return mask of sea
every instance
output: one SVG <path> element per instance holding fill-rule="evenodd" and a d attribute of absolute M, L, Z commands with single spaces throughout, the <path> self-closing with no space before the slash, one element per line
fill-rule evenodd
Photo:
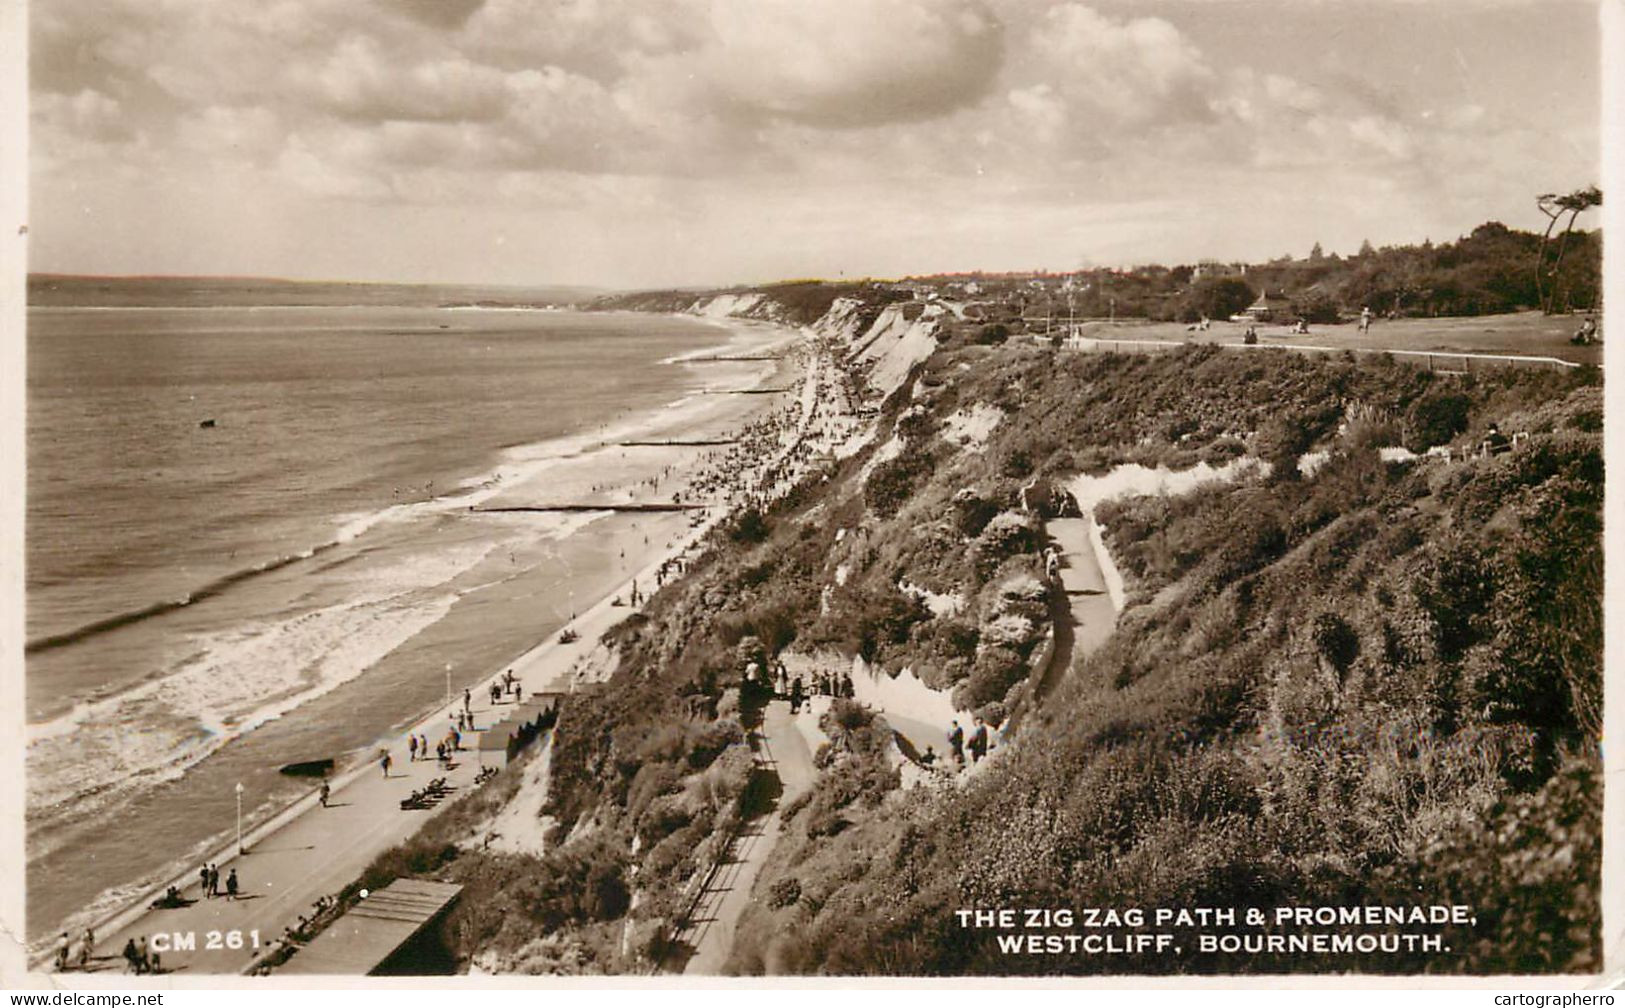
<path fill-rule="evenodd" d="M 269 814 L 311 786 L 277 772 L 284 764 L 320 758 L 354 759 L 464 685 L 485 678 L 621 583 L 627 561 L 605 544 L 619 516 L 605 512 L 487 514 L 471 509 L 519 486 L 545 498 L 549 471 L 625 438 L 660 430 L 660 419 L 710 391 L 763 378 L 762 364 L 697 362 L 709 349 L 733 344 L 725 327 L 677 316 L 422 304 L 66 306 L 32 304 L 27 319 L 26 653 L 28 930 L 32 939 L 89 922 L 176 873 L 232 834 L 239 783 L 249 821 Z"/>

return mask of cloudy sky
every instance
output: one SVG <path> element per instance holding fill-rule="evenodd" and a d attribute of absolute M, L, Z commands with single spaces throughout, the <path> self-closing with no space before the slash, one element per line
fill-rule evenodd
<path fill-rule="evenodd" d="M 1088 0 L 129 0 L 34 0 L 30 8 L 31 268 L 39 271 L 261 275 L 312 278 L 645 286 L 983 269 L 1028 269 L 1304 254 L 1316 240 L 1333 252 L 1373 243 L 1455 238 L 1488 218 L 1538 229 L 1532 195 L 1598 182 L 1599 61 L 1595 7 L 1565 0 Z"/>

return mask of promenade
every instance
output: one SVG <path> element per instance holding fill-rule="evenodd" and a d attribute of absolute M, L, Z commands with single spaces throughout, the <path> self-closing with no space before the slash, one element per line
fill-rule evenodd
<path fill-rule="evenodd" d="M 121 953 L 128 940 L 146 937 L 150 951 L 159 955 L 161 975 L 240 973 L 303 915 L 308 917 L 317 898 L 334 894 L 356 879 L 379 854 L 410 837 L 428 818 L 471 789 L 479 768 L 477 733 L 463 732 L 463 747 L 448 770 L 435 759 L 409 761 L 404 743 L 391 746 L 392 765 L 387 779 L 373 761 L 334 781 L 328 807 L 322 808 L 314 792 L 244 839 L 245 853 L 233 856 L 231 849 L 210 858 L 218 865 L 222 893 L 230 870 L 237 870 L 239 897 L 205 897 L 195 869 L 180 895 L 189 905 L 177 908 L 134 907 L 104 926 L 87 969 L 92 972 L 123 972 L 127 965 Z M 398 803 L 439 776 L 452 789 L 441 804 L 428 810 L 401 810 Z M 490 705 L 488 695 L 475 691 L 482 699 L 471 707 L 478 727 L 500 720 L 512 704 Z M 433 744 L 453 723 L 446 707 L 414 728 Z"/>

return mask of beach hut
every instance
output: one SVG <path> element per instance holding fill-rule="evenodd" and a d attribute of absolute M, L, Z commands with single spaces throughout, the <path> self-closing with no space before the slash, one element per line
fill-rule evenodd
<path fill-rule="evenodd" d="M 479 733 L 479 760 L 482 765 L 500 769 L 506 766 L 509 761 L 519 748 L 516 742 L 519 726 L 511 721 L 505 721 L 493 725 Z"/>

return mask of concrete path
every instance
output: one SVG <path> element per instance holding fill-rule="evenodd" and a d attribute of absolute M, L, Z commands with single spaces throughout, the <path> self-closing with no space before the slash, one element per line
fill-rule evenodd
<path fill-rule="evenodd" d="M 729 857 L 703 893 L 679 941 L 694 950 L 680 972 L 691 975 L 720 975 L 733 947 L 738 920 L 749 903 L 757 875 L 782 833 L 781 808 L 813 783 L 816 773 L 805 737 L 797 727 L 787 701 L 775 700 L 767 705 L 758 739 L 758 764 L 776 773 L 784 789 L 773 809 L 746 823 Z M 805 709 L 800 717 L 814 716 Z"/>
<path fill-rule="evenodd" d="M 478 733 L 463 732 L 462 747 L 449 771 L 433 759 L 411 761 L 403 740 L 390 747 L 392 765 L 387 779 L 375 761 L 334 782 L 328 808 L 321 808 L 315 792 L 243 838 L 247 853 L 235 856 L 230 848 L 209 858 L 219 866 L 221 892 L 232 869 L 238 871 L 240 898 L 204 898 L 196 871 L 180 890 L 188 906 L 168 909 L 132 908 L 102 927 L 89 970 L 122 972 L 126 964 L 120 953 L 128 939 L 147 936 L 150 950 L 160 955 L 162 973 L 205 974 L 240 973 L 302 915 L 309 915 L 317 898 L 334 894 L 356 879 L 380 853 L 410 837 L 429 818 L 471 789 L 479 768 Z M 402 810 L 398 803 L 439 776 L 453 789 L 437 807 L 423 810 Z M 454 723 L 446 707 L 413 728 L 434 745 Z M 512 704 L 491 705 L 487 696 L 472 708 L 477 727 L 500 721 Z"/>
<path fill-rule="evenodd" d="M 1062 555 L 1059 573 L 1063 588 L 1068 596 L 1075 631 L 1071 659 L 1092 652 L 1109 636 L 1115 625 L 1117 613 L 1108 594 L 1105 579 L 1095 555 L 1089 534 L 1090 519 L 1057 519 L 1047 522 L 1047 529 Z"/>
<path fill-rule="evenodd" d="M 1070 625 L 1057 625 L 1055 638 L 1057 650 L 1054 663 L 1037 691 L 1040 698 L 1048 694 L 1072 669 L 1075 663 L 1095 650 L 1108 638 L 1115 626 L 1118 613 L 1108 593 L 1105 579 L 1090 539 L 1090 518 L 1052 519 L 1046 523 L 1046 529 L 1061 555 L 1059 577 L 1066 596 Z"/>

